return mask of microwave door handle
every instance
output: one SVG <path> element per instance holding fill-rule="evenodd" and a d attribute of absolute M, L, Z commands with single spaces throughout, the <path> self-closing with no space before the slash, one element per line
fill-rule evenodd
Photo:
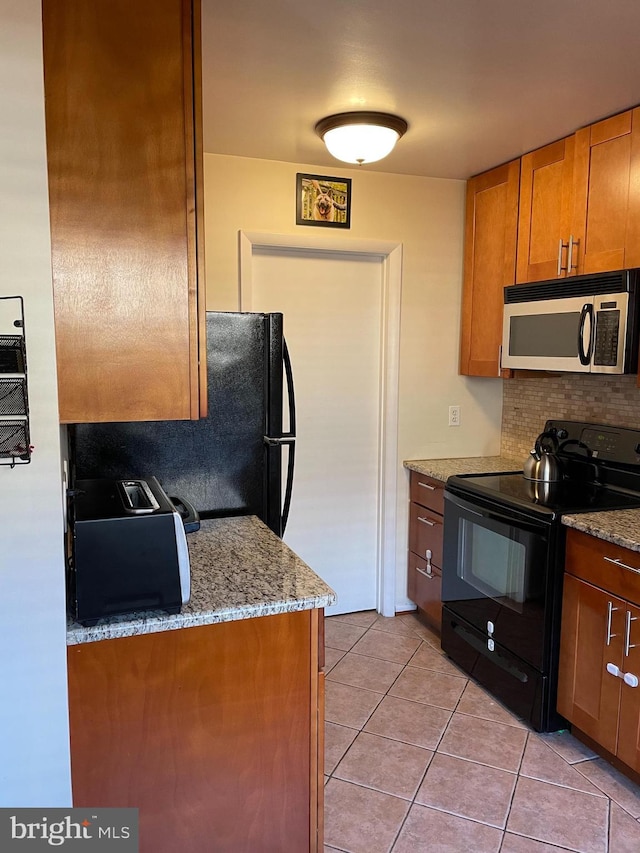
<path fill-rule="evenodd" d="M 580 316 L 578 334 L 578 353 L 581 365 L 590 365 L 593 350 L 594 330 L 594 316 L 592 303 L 585 303 L 582 308 Z M 587 315 L 590 319 L 589 328 L 589 339 L 586 352 L 584 348 L 584 334 Z"/>

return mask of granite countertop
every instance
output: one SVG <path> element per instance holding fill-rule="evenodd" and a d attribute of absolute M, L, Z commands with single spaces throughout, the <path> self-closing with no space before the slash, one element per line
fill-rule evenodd
<path fill-rule="evenodd" d="M 436 479 L 446 482 L 449 476 L 461 474 L 474 474 L 522 471 L 523 459 L 499 455 L 496 456 L 471 457 L 416 460 L 405 460 L 403 464 L 405 468 Z"/>
<path fill-rule="evenodd" d="M 179 614 L 171 615 L 161 611 L 152 611 L 116 616 L 100 620 L 96 626 L 84 627 L 69 619 L 67 631 L 67 645 L 170 630 L 328 606 L 337 600 L 334 591 L 323 581 L 280 539 L 255 516 L 246 516 L 202 521 L 200 530 L 187 535 L 191 569 L 191 598 Z"/>
<path fill-rule="evenodd" d="M 575 514 L 562 516 L 562 523 L 567 526 L 609 542 L 640 553 L 640 509 L 626 509 L 618 510 Z"/>

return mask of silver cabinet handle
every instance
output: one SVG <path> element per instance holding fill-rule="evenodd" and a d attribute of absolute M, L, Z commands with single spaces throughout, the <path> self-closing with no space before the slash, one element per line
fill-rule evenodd
<path fill-rule="evenodd" d="M 419 521 L 432 527 L 436 526 L 436 522 L 428 519 L 424 517 L 418 516 L 418 521 Z"/>
<path fill-rule="evenodd" d="M 558 256 L 558 260 L 557 275 L 559 278 L 563 271 L 567 271 L 567 267 L 562 266 L 562 252 L 563 248 L 568 248 L 568 243 L 563 242 L 562 238 L 560 238 L 559 241 Z"/>
<path fill-rule="evenodd" d="M 640 575 L 640 569 L 636 568 L 624 563 L 618 558 L 610 558 L 605 556 L 603 558 L 604 560 L 620 567 L 626 569 Z"/>
<path fill-rule="evenodd" d="M 432 491 L 436 491 L 436 487 L 427 483 L 422 482 L 418 480 L 418 485 Z"/>
<path fill-rule="evenodd" d="M 630 644 L 630 638 L 631 622 L 637 620 L 637 617 L 632 617 L 631 612 L 627 610 L 626 613 L 626 619 L 625 642 L 625 647 L 624 654 L 626 658 L 629 654 L 629 650 L 636 647 L 636 644 Z"/>
<path fill-rule="evenodd" d="M 434 575 L 421 569 L 421 568 L 416 566 L 415 568 L 417 572 L 424 576 L 426 578 L 430 580 L 434 579 Z"/>
<path fill-rule="evenodd" d="M 573 268 L 577 270 L 578 265 L 577 260 L 577 252 L 576 255 L 576 262 L 577 263 L 573 264 L 573 253 L 574 245 L 578 249 L 580 241 L 578 240 L 574 240 L 573 235 L 570 235 L 569 239 L 567 257 L 567 275 L 571 275 L 570 274 Z"/>
<path fill-rule="evenodd" d="M 607 629 L 606 645 L 609 647 L 611 639 L 617 635 L 611 633 L 612 612 L 618 610 L 618 608 L 614 607 L 610 600 L 608 603 Z"/>
<path fill-rule="evenodd" d="M 498 365 L 497 376 L 500 377 L 501 375 L 501 370 L 502 352 L 503 348 L 501 344 L 499 347 L 498 356 Z"/>

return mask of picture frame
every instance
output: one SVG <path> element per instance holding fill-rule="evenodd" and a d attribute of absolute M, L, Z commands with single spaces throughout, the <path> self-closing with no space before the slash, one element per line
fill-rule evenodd
<path fill-rule="evenodd" d="M 297 173 L 296 180 L 296 225 L 304 225 L 346 229 L 350 228 L 351 208 L 351 178 L 325 176 L 302 173 Z"/>

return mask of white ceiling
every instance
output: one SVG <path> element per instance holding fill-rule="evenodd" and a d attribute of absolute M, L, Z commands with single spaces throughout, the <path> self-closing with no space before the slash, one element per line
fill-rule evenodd
<path fill-rule="evenodd" d="M 640 0 L 269 0 L 202 0 L 203 48 L 204 143 L 207 152 L 327 166 L 338 165 L 312 130 L 317 120 L 328 114 L 361 108 L 397 113 L 409 121 L 409 130 L 388 159 L 360 168 L 394 173 L 463 179 L 571 132 L 577 128 L 640 102 Z"/>

